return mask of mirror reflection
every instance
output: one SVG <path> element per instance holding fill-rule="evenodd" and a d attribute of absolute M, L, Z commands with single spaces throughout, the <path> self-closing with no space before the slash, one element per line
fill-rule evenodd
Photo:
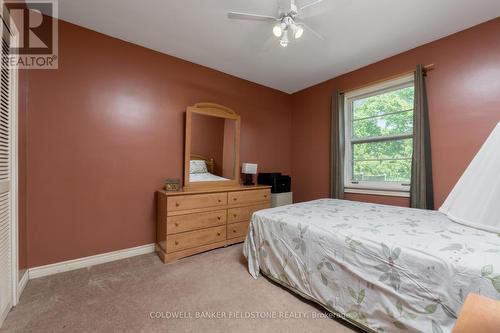
<path fill-rule="evenodd" d="M 235 120 L 194 113 L 193 112 L 191 122 L 191 147 L 189 182 L 223 181 L 234 180 L 235 168 L 235 148 L 236 122 Z"/>

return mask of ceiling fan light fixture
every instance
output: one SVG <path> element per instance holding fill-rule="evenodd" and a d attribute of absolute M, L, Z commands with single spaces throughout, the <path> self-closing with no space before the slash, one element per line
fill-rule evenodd
<path fill-rule="evenodd" d="M 280 38 L 283 32 L 283 31 L 281 27 L 281 24 L 278 24 L 273 27 L 273 33 L 276 37 Z"/>
<path fill-rule="evenodd" d="M 284 30 L 284 32 L 281 38 L 280 39 L 280 45 L 283 47 L 287 47 L 289 42 L 288 35 L 288 31 L 286 30 Z"/>
<path fill-rule="evenodd" d="M 287 0 L 289 7 L 286 11 L 279 10 L 278 15 L 273 16 L 254 13 L 236 12 L 232 11 L 228 13 L 228 18 L 231 19 L 261 21 L 268 22 L 273 24 L 272 29 L 273 35 L 278 39 L 282 47 L 287 47 L 291 39 L 298 39 L 302 37 L 305 29 L 320 40 L 324 40 L 323 36 L 315 31 L 303 21 L 302 10 L 316 5 L 325 0 L 312 0 L 308 4 L 298 7 L 295 0 Z"/>
<path fill-rule="evenodd" d="M 299 25 L 297 26 L 296 27 L 296 28 L 294 32 L 294 35 L 295 39 L 298 39 L 303 35 L 304 31 L 303 27 Z"/>

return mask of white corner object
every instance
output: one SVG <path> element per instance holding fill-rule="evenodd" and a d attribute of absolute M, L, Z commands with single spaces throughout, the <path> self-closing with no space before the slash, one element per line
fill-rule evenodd
<path fill-rule="evenodd" d="M 439 210 L 455 222 L 486 231 L 500 233 L 500 122 L 492 132 L 457 183 Z"/>
<path fill-rule="evenodd" d="M 271 196 L 271 206 L 272 208 L 292 204 L 293 202 L 293 196 L 292 192 L 285 192 L 283 193 L 272 193 Z"/>
<path fill-rule="evenodd" d="M 257 169 L 258 165 L 256 164 L 247 163 L 243 163 L 242 166 L 242 171 L 240 171 L 244 174 L 257 174 Z"/>
<path fill-rule="evenodd" d="M 105 253 L 61 262 L 37 267 L 31 268 L 29 270 L 29 279 L 33 279 L 46 276 L 92 266 L 105 263 L 140 255 L 151 253 L 155 251 L 155 243 L 141 246 Z"/>
<path fill-rule="evenodd" d="M 26 287 L 26 286 L 29 279 L 29 269 L 28 269 L 26 270 L 25 270 L 18 284 L 17 293 L 18 299 Z M 16 300 L 19 301 L 19 300 L 20 299 Z"/>

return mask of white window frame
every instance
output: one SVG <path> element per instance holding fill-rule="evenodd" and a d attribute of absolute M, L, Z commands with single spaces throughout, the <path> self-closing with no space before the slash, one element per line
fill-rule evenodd
<path fill-rule="evenodd" d="M 349 193 L 372 194 L 394 196 L 409 197 L 410 185 L 408 182 L 395 182 L 387 181 L 383 182 L 371 181 L 352 181 L 352 166 L 352 148 L 354 143 L 380 142 L 381 141 L 413 138 L 413 133 L 402 134 L 380 137 L 357 139 L 352 138 L 352 111 L 353 101 L 364 98 L 407 87 L 414 85 L 414 75 L 410 74 L 389 80 L 363 88 L 345 93 L 344 97 L 345 123 L 345 146 L 344 169 L 344 191 Z"/>

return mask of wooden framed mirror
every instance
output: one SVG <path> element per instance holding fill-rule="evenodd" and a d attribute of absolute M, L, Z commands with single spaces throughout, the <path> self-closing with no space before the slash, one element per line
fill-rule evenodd
<path fill-rule="evenodd" d="M 184 185 L 185 189 L 194 188 L 205 188 L 223 186 L 233 186 L 239 184 L 240 174 L 239 164 L 240 156 L 240 116 L 233 110 L 221 105 L 210 103 L 198 103 L 187 108 L 186 113 L 184 173 Z"/>

